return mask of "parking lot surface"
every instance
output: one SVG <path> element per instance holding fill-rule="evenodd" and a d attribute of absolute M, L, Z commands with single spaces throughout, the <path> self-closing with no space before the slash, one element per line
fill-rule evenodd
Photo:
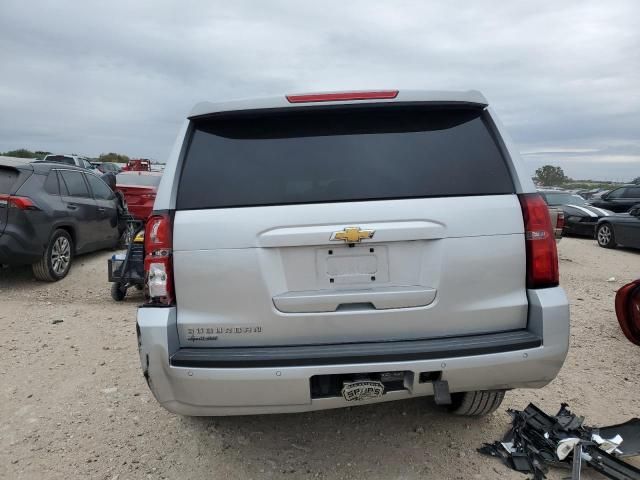
<path fill-rule="evenodd" d="M 124 303 L 113 302 L 106 279 L 107 251 L 78 258 L 67 278 L 53 285 L 34 281 L 28 268 L 0 269 L 0 479 L 58 479 L 81 478 L 114 479 L 242 479 L 273 478 L 462 479 L 527 478 L 506 468 L 499 461 L 479 455 L 475 448 L 501 437 L 511 421 L 505 408 L 523 408 L 531 401 L 553 414 L 564 401 L 590 425 L 619 423 L 640 414 L 640 350 L 625 339 L 618 326 L 612 304 L 616 289 L 640 275 L 640 251 L 600 249 L 593 240 L 566 238 L 560 242 L 561 281 L 571 301 L 571 350 L 559 377 L 544 389 L 510 391 L 502 408 L 489 418 L 473 419 L 448 416 L 427 398 L 303 414 L 248 417 L 191 418 L 172 415 L 156 404 L 141 374 L 136 348 L 135 311 L 143 296 L 134 290 Z M 555 471 L 550 478 L 568 476 L 567 471 Z M 582 478 L 602 478 L 592 473 Z"/>

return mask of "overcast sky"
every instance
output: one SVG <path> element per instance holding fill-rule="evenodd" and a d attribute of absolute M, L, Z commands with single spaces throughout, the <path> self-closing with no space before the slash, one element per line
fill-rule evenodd
<path fill-rule="evenodd" d="M 518 144 L 531 171 L 545 163 L 561 165 L 570 177 L 627 180 L 640 175 L 640 0 L 488 2 L 362 1 L 244 1 L 224 2 L 113 0 L 106 2 L 0 0 L 0 152 L 21 147 L 94 156 L 111 151 L 164 161 L 185 115 L 199 101 L 251 97 L 296 92 L 374 88 L 449 89 L 479 89 L 484 93 Z"/>

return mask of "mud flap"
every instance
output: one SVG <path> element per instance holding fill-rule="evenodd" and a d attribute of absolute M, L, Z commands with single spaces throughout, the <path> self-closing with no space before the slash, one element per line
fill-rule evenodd
<path fill-rule="evenodd" d="M 449 391 L 448 382 L 445 380 L 436 380 L 432 382 L 434 393 L 434 400 L 437 405 L 450 405 L 452 402 L 451 396 Z"/>

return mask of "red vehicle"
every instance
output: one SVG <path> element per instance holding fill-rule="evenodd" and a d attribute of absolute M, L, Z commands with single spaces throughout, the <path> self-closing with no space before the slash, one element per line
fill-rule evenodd
<path fill-rule="evenodd" d="M 124 171 L 140 171 L 151 172 L 151 161 L 144 159 L 133 159 L 128 162 L 122 169 Z"/>
<path fill-rule="evenodd" d="M 157 190 L 162 174 L 159 172 L 135 171 L 124 171 L 116 175 L 116 188 L 124 195 L 128 209 L 132 216 L 137 219 L 145 221 L 151 214 L 156 195 Z"/>
<path fill-rule="evenodd" d="M 615 305 L 616 314 L 621 328 L 625 336 L 633 343 L 640 346 L 640 278 L 620 288 L 616 294 Z"/>

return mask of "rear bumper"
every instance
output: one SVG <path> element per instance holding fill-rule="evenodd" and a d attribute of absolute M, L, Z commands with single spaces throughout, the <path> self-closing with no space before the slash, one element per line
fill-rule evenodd
<path fill-rule="evenodd" d="M 447 381 L 451 392 L 478 390 L 543 387 L 557 375 L 567 354 L 569 337 L 569 313 L 567 299 L 561 287 L 529 291 L 529 322 L 526 330 L 488 335 L 408 342 L 345 345 L 321 348 L 317 347 L 210 349 L 179 349 L 175 308 L 139 308 L 138 313 L 138 328 L 141 364 L 151 390 L 161 405 L 173 412 L 186 415 L 230 415 L 299 412 L 355 405 L 341 397 L 311 398 L 310 378 L 315 375 L 324 375 L 392 371 L 413 371 L 403 390 L 388 392 L 379 399 L 358 402 L 364 404 L 421 396 L 433 395 L 432 383 L 420 383 L 420 372 L 441 372 L 441 378 Z"/>
<path fill-rule="evenodd" d="M 44 247 L 34 244 L 33 239 L 24 238 L 8 228 L 0 236 L 0 264 L 13 265 L 23 265 L 36 263 L 41 257 L 44 251 Z"/>
<path fill-rule="evenodd" d="M 170 365 L 176 367 L 199 368 L 245 368 L 323 366 L 341 364 L 359 364 L 415 361 L 483 355 L 520 350 L 542 346 L 542 338 L 527 330 L 520 330 L 495 334 L 474 335 L 461 337 L 420 340 L 342 344 L 334 345 L 310 345 L 283 347 L 213 348 L 181 348 L 170 356 Z"/>

